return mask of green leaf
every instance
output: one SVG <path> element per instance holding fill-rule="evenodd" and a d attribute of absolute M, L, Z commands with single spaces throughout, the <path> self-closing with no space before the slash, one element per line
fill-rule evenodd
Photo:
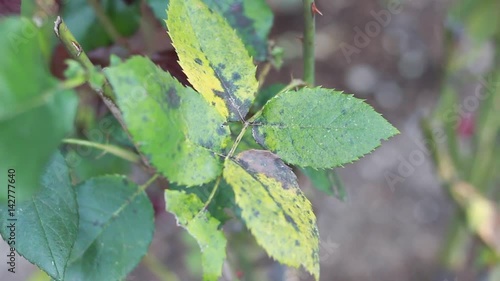
<path fill-rule="evenodd" d="M 271 10 L 265 0 L 202 0 L 212 11 L 216 12 L 225 18 L 233 29 L 235 29 L 237 33 L 242 40 L 248 52 L 255 60 L 260 61 L 266 60 L 268 56 L 268 36 L 273 23 L 273 15 Z M 167 0 L 147 0 L 156 17 L 161 20 L 165 19 L 165 14 L 169 1 Z"/>
<path fill-rule="evenodd" d="M 1 204 L 0 209 L 1 228 L 0 232 L 3 238 L 11 247 L 15 247 L 18 253 L 47 273 L 56 280 L 63 280 L 68 260 L 77 236 L 78 226 L 78 207 L 74 189 L 71 185 L 68 172 L 68 168 L 61 154 L 57 152 L 53 156 L 40 182 L 41 189 L 31 200 L 20 203 L 16 201 L 15 214 L 11 217 L 7 204 Z M 16 181 L 25 175 L 16 172 Z M 16 191 L 22 189 L 22 185 L 16 185 Z M 15 234 L 15 239 L 8 239 L 12 236 L 13 230 Z M 11 223 L 15 224 L 15 230 L 10 228 Z M 7 186 L 4 191 L 7 195 Z M 10 221 L 14 218 L 18 221 Z"/>
<path fill-rule="evenodd" d="M 255 122 L 253 133 L 256 141 L 281 157 L 285 162 L 304 167 L 309 166 L 315 168 L 329 168 L 352 162 L 375 149 L 384 140 L 398 133 L 397 129 L 390 124 L 367 104 L 361 100 L 334 90 L 318 88 L 304 88 L 298 91 L 291 91 L 282 93 L 271 100 L 265 106 L 262 114 Z"/>
<path fill-rule="evenodd" d="M 123 176 L 104 176 L 88 180 L 77 187 L 77 196 L 79 208 L 80 219 L 78 237 L 73 249 L 64 280 L 81 281 L 93 280 L 98 281 L 121 280 L 135 267 L 146 253 L 152 240 L 154 229 L 154 213 L 150 200 L 141 188 Z"/>
<path fill-rule="evenodd" d="M 218 229 L 220 222 L 215 218 L 211 216 L 209 212 L 205 211 L 199 212 L 204 209 L 204 204 L 196 194 L 188 194 L 184 191 L 166 190 L 165 193 L 166 209 L 176 216 L 178 224 L 186 229 L 197 241 L 201 249 L 202 255 L 202 260 L 204 275 L 203 280 L 208 281 L 217 281 L 221 275 L 223 263 L 226 255 L 225 250 L 227 242 L 222 231 Z"/>
<path fill-rule="evenodd" d="M 147 59 L 142 57 L 133 57 L 124 63 L 117 66 L 106 69 L 105 73 L 115 91 L 119 107 L 130 132 L 142 151 L 150 160 L 153 165 L 172 182 L 188 186 L 199 185 L 213 180 L 222 172 L 222 162 L 219 156 L 230 140 L 228 126 L 224 125 L 224 118 L 197 93 L 190 88 L 183 87 L 180 83 Z"/>
<path fill-rule="evenodd" d="M 0 171 L 15 169 L 20 176 L 17 180 L 17 185 L 22 187 L 17 191 L 16 200 L 28 199 L 38 190 L 40 178 L 49 159 L 56 149 L 62 138 L 72 130 L 74 117 L 77 105 L 77 99 L 73 91 L 59 89 L 57 80 L 52 77 L 45 65 L 38 43 L 38 30 L 28 19 L 16 17 L 10 17 L 0 20 L 0 33 L 6 36 L 0 43 L 0 90 L 0 155 L 2 159 L 0 163 Z M 2 192 L 0 196 L 0 201 L 5 201 L 8 193 Z M 7 182 L 5 173 L 1 173 L 0 178 L 1 182 Z"/>
<path fill-rule="evenodd" d="M 87 0 L 73 0 L 65 2 L 62 13 L 66 24 L 80 44 L 84 50 L 91 50 L 103 46 L 111 44 L 113 40 L 103 27 L 102 23 L 99 21 L 94 10 Z M 139 1 L 135 1 L 131 5 L 127 4 L 122 0 L 103 0 L 98 2 L 118 33 L 125 37 L 133 34 L 139 26 L 140 16 L 140 12 Z"/>
<path fill-rule="evenodd" d="M 206 5 L 199 0 L 170 0 L 167 24 L 171 38 L 179 56 L 179 62 L 187 76 L 189 81 L 194 87 L 209 103 L 214 105 L 218 113 L 232 121 L 243 120 L 248 112 L 253 101 L 258 85 L 255 75 L 255 67 L 242 42 L 230 25 L 219 15 L 210 11 Z"/>
<path fill-rule="evenodd" d="M 301 265 L 319 280 L 318 233 L 316 225 L 316 219 L 310 203 L 299 188 L 295 174 L 275 155 L 267 151 L 259 150 L 250 150 L 239 154 L 235 159 L 226 160 L 223 175 L 228 184 L 233 187 L 236 202 L 242 210 L 242 217 L 259 244 L 264 248 L 271 257 L 286 265 L 297 267 Z"/>

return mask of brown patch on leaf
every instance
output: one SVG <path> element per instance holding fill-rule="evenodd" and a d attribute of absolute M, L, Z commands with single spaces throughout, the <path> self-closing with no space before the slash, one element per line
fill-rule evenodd
<path fill-rule="evenodd" d="M 273 178 L 282 183 L 284 189 L 294 188 L 298 188 L 298 185 L 296 176 L 290 168 L 276 155 L 268 151 L 262 150 L 248 150 L 239 154 L 236 160 L 247 171 L 254 174 L 263 174 L 270 178 Z"/>

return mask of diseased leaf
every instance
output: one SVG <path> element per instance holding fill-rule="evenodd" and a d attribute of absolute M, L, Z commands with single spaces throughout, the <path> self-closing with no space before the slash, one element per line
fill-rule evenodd
<path fill-rule="evenodd" d="M 122 64 L 106 69 L 105 73 L 111 84 L 117 96 L 117 101 L 129 130 L 140 149 L 150 160 L 153 165 L 172 182 L 188 186 L 198 185 L 209 182 L 216 178 L 222 172 L 222 161 L 217 154 L 222 153 L 230 139 L 228 126 L 224 125 L 224 118 L 197 93 L 190 88 L 185 88 L 176 80 L 144 57 L 133 57 Z"/>
<path fill-rule="evenodd" d="M 334 90 L 318 88 L 304 88 L 298 91 L 290 91 L 282 93 L 271 100 L 265 105 L 262 115 L 255 122 L 253 134 L 258 143 L 280 156 L 285 162 L 303 167 L 324 168 L 330 168 L 349 163 L 370 152 L 380 145 L 381 141 L 387 139 L 399 132 L 369 105 L 361 100 Z"/>
<path fill-rule="evenodd" d="M 263 61 L 267 59 L 268 55 L 268 36 L 273 23 L 273 14 L 265 0 L 202 0 L 211 10 L 223 16 L 237 33 L 243 42 L 250 55 L 257 61 Z M 169 2 L 168 0 L 147 0 L 156 17 L 161 20 L 166 19 L 165 11 Z"/>
<path fill-rule="evenodd" d="M 237 32 L 252 57 L 258 61 L 263 61 L 267 59 L 268 49 L 267 39 L 273 23 L 273 15 L 271 10 L 265 0 L 204 0 L 208 7 L 222 15 Z"/>
<path fill-rule="evenodd" d="M 226 211 L 229 210 L 234 212 L 238 212 L 238 208 L 235 203 L 234 198 L 234 193 L 231 187 L 223 180 L 221 180 L 218 189 L 216 193 L 211 200 L 211 203 L 207 207 L 208 212 L 209 210 L 210 215 L 219 221 L 222 225 L 228 220 L 232 218 L 231 214 Z M 169 183 L 169 190 L 180 191 L 184 192 L 187 194 L 194 194 L 203 202 L 207 202 L 208 198 L 209 198 L 212 191 L 215 186 L 215 181 L 199 186 L 193 187 L 189 187 L 181 186 Z"/>
<path fill-rule="evenodd" d="M 267 151 L 257 150 L 250 150 L 239 154 L 236 158 L 226 160 L 223 174 L 226 181 L 233 187 L 236 202 L 242 210 L 242 217 L 259 244 L 265 249 L 270 256 L 284 264 L 296 267 L 302 266 L 319 280 L 318 233 L 316 225 L 316 219 L 310 203 L 299 188 L 295 174 L 275 155 Z"/>
<path fill-rule="evenodd" d="M 77 194 L 80 218 L 79 228 L 77 240 L 74 246 L 64 280 L 79 281 L 98 281 L 121 280 L 135 267 L 146 253 L 152 240 L 154 228 L 154 213 L 150 200 L 141 188 L 123 176 L 103 176 L 88 180 L 77 187 Z"/>
<path fill-rule="evenodd" d="M 167 25 L 169 33 L 180 59 L 179 62 L 193 87 L 223 116 L 232 121 L 243 120 L 248 112 L 257 90 L 258 83 L 255 77 L 255 67 L 243 44 L 235 32 L 221 16 L 209 10 L 205 4 L 199 0 L 171 0 L 169 5 Z"/>
<path fill-rule="evenodd" d="M 15 169 L 18 175 L 17 185 L 22 187 L 17 190 L 16 197 L 18 201 L 30 198 L 38 190 L 41 176 L 47 163 L 63 137 L 71 131 L 78 101 L 73 91 L 58 89 L 58 81 L 51 76 L 44 64 L 44 60 L 38 41 L 39 31 L 27 18 L 10 17 L 0 20 L 0 33 L 6 35 L 5 40 L 0 41 L 0 90 L 0 171 Z M 0 192 L 0 201 L 5 203 L 7 192 Z M 6 175 L 4 171 L 0 175 L 1 182 L 7 182 Z"/>
<path fill-rule="evenodd" d="M 204 275 L 202 280 L 209 281 L 217 281 L 221 275 L 223 263 L 226 255 L 225 250 L 227 242 L 222 231 L 218 229 L 220 222 L 207 211 L 199 212 L 204 209 L 204 204 L 197 195 L 193 193 L 189 194 L 184 191 L 170 190 L 165 190 L 166 209 L 176 216 L 178 224 L 187 230 L 197 241 L 200 247 L 202 254 L 202 260 Z"/>
<path fill-rule="evenodd" d="M 75 192 L 70 182 L 68 168 L 61 153 L 55 152 L 39 184 L 41 187 L 39 192 L 28 201 L 17 203 L 15 212 L 11 217 L 6 204 L 0 204 L 0 232 L 3 238 L 11 247 L 15 247 L 18 253 L 47 273 L 55 280 L 63 280 L 70 254 L 76 239 L 78 230 L 78 207 Z M 15 224 L 14 232 L 16 236 L 12 240 L 11 227 Z M 16 185 L 15 191 L 21 190 L 24 186 Z M 16 174 L 16 181 L 24 175 Z"/>

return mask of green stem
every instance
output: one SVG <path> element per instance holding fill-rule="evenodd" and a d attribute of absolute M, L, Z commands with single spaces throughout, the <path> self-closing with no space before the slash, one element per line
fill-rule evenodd
<path fill-rule="evenodd" d="M 244 126 L 237 137 L 228 154 L 226 155 L 225 160 L 226 162 L 231 157 L 232 157 L 237 147 L 241 141 L 247 129 L 250 124 L 249 122 L 245 122 Z M 219 188 L 221 179 L 220 175 L 217 179 L 213 189 L 208 198 L 203 208 L 195 217 L 199 215 L 202 212 L 207 209 L 208 205 L 210 204 Z"/>
<path fill-rule="evenodd" d="M 303 0 L 304 29 L 303 44 L 303 61 L 304 81 L 312 87 L 315 83 L 315 24 L 315 19 L 314 14 L 312 10 L 313 0 Z"/>
<path fill-rule="evenodd" d="M 232 157 L 236 149 L 244 135 L 247 129 L 250 124 L 249 122 L 245 122 L 244 126 L 237 137 L 232 147 L 231 148 L 230 152 L 227 154 L 226 159 Z"/>
<path fill-rule="evenodd" d="M 315 84 L 315 13 L 312 8 L 315 0 L 303 0 L 304 31 L 303 46 L 303 61 L 304 81 L 312 88 Z M 343 187 L 342 181 L 334 169 L 332 169 L 331 173 L 334 178 L 336 183 L 339 188 Z"/>
<path fill-rule="evenodd" d="M 261 89 L 264 84 L 265 81 L 270 70 L 271 70 L 271 66 L 272 66 L 270 62 L 266 62 L 268 63 L 264 64 L 262 71 L 259 73 L 258 78 L 258 89 Z"/>
<path fill-rule="evenodd" d="M 199 214 L 203 212 L 207 209 L 209 204 L 210 204 L 213 199 L 215 195 L 218 190 L 222 176 L 218 176 L 214 186 L 209 196 L 202 209 L 199 211 L 195 217 L 199 216 Z"/>
<path fill-rule="evenodd" d="M 94 66 L 86 54 L 83 50 L 81 46 L 70 31 L 60 16 L 58 16 L 55 22 L 54 29 L 55 34 L 61 41 L 72 57 L 85 67 L 88 70 L 93 69 Z"/>
<path fill-rule="evenodd" d="M 128 47 L 125 40 L 123 38 L 119 32 L 118 32 L 113 24 L 103 9 L 98 0 L 86 0 L 93 9 L 95 13 L 97 18 L 102 25 L 104 29 L 113 40 L 114 41 L 123 45 L 126 47 Z"/>
<path fill-rule="evenodd" d="M 159 174 L 156 174 L 154 175 L 145 183 L 144 184 L 139 186 L 139 190 L 138 191 L 139 193 L 145 191 L 159 176 Z"/>
<path fill-rule="evenodd" d="M 343 182 L 337 172 L 333 169 L 332 169 L 330 173 L 333 179 L 334 184 L 335 184 L 334 188 L 335 190 L 336 196 L 342 200 L 345 200 L 346 196 L 347 196 L 345 188 L 343 184 Z"/>
<path fill-rule="evenodd" d="M 90 60 L 87 55 L 59 15 L 54 23 L 54 31 L 56 35 L 60 40 L 70 54 L 72 58 L 79 62 L 87 71 L 87 73 L 91 73 L 95 68 L 93 64 Z M 105 97 L 112 101 L 116 100 L 114 94 L 108 82 L 106 81 L 101 89 L 97 89 L 100 96 Z"/>
<path fill-rule="evenodd" d="M 63 139 L 62 142 L 67 144 L 71 144 L 85 146 L 94 148 L 99 149 L 133 163 L 140 163 L 140 157 L 133 152 L 122 148 L 117 146 L 105 144 L 97 143 L 89 141 L 77 139 L 71 139 Z"/>
<path fill-rule="evenodd" d="M 147 0 L 142 0 L 140 5 L 141 13 L 140 30 L 143 35 L 143 39 L 145 43 L 146 53 L 144 54 L 151 56 L 155 51 L 155 33 L 154 35 L 155 25 L 154 18 L 151 13 L 149 9 L 147 8 L 148 6 Z"/>
<path fill-rule="evenodd" d="M 54 32 L 74 59 L 84 66 L 89 76 L 96 69 L 86 54 L 67 27 L 61 17 L 59 15 L 54 23 Z M 121 115 L 120 109 L 116 106 L 114 93 L 108 81 L 106 79 L 101 88 L 94 89 L 102 99 L 104 103 L 110 110 L 127 134 L 129 138 L 139 152 L 139 146 L 137 145 L 128 131 L 127 127 Z M 145 165 L 148 165 L 148 159 L 144 155 L 140 154 L 141 159 Z"/>

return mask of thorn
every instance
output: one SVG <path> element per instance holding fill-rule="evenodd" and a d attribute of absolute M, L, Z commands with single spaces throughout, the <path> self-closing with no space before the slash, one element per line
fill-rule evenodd
<path fill-rule="evenodd" d="M 314 17 L 315 14 L 319 14 L 319 15 L 323 16 L 322 12 L 318 9 L 315 3 L 316 2 L 312 2 L 311 7 L 312 16 Z"/>
<path fill-rule="evenodd" d="M 77 51 L 77 52 L 76 56 L 79 57 L 82 52 L 82 48 L 81 47 L 77 42 L 73 41 L 71 41 L 71 43 L 73 46 Z"/>

